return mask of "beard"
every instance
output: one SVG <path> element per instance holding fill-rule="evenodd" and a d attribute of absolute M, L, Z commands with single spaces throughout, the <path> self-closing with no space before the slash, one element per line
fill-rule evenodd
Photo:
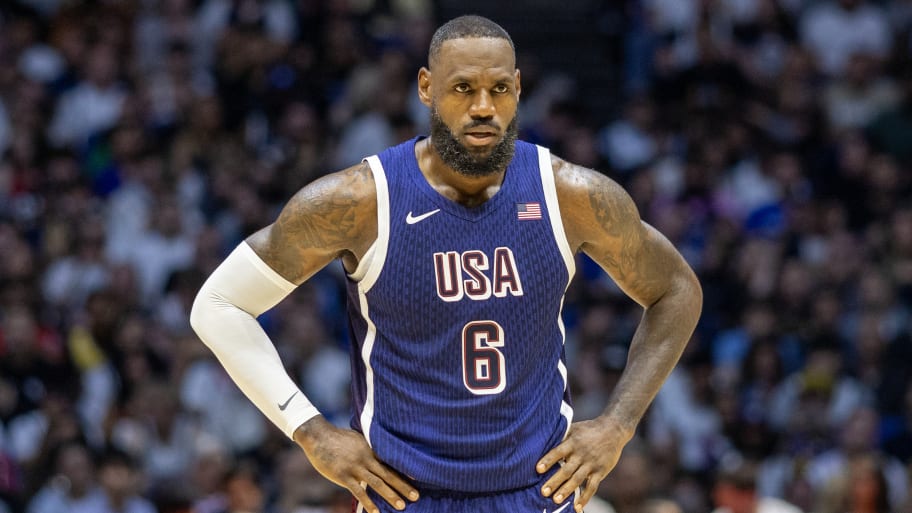
<path fill-rule="evenodd" d="M 436 106 L 431 106 L 431 144 L 445 164 L 460 174 L 471 177 L 482 177 L 495 174 L 505 169 L 513 158 L 518 132 L 517 118 L 514 116 L 504 132 L 502 140 L 495 145 L 486 156 L 481 149 L 470 149 L 460 142 L 439 115 Z M 476 120 L 465 127 L 467 129 L 484 126 L 499 128 L 493 121 Z"/>

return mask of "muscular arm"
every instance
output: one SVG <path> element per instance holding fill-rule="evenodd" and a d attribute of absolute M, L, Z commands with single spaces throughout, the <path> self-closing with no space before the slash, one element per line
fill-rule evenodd
<path fill-rule="evenodd" d="M 250 236 L 246 241 L 263 261 L 290 282 L 299 285 L 334 259 L 341 258 L 347 270 L 351 273 L 376 237 L 376 196 L 372 175 L 367 164 L 363 163 L 359 165 L 317 180 L 299 191 L 286 205 L 275 222 Z"/>
<path fill-rule="evenodd" d="M 317 413 L 287 374 L 274 346 L 255 318 L 284 299 L 300 283 L 339 255 L 354 260 L 354 255 L 376 231 L 366 227 L 375 203 L 369 168 L 365 166 L 346 170 L 323 178 L 304 188 L 290 200 L 275 223 L 259 231 L 235 249 L 206 281 L 195 299 L 190 318 L 191 324 L 203 342 L 209 347 L 244 393 L 272 422 L 290 436 L 300 424 Z"/>
<path fill-rule="evenodd" d="M 627 365 L 604 413 L 632 432 L 679 358 L 696 325 L 702 306 L 702 292 L 695 275 L 683 258 L 665 237 L 641 219 L 632 199 L 618 184 L 603 175 L 562 161 L 556 168 L 560 201 L 568 229 L 568 238 L 603 268 L 624 292 L 644 308 L 644 314 L 631 343 Z"/>
<path fill-rule="evenodd" d="M 669 241 L 656 230 L 642 221 L 632 199 L 618 184 L 601 174 L 554 158 L 552 163 L 565 230 L 571 247 L 588 255 L 604 269 L 625 293 L 644 308 L 643 316 L 631 343 L 627 364 L 601 416 L 591 421 L 574 423 L 566 440 L 542 458 L 538 469 L 541 473 L 560 461 L 565 462 L 560 470 L 545 483 L 542 492 L 559 503 L 584 482 L 586 487 L 576 501 L 577 512 L 592 497 L 599 483 L 615 465 L 623 447 L 632 437 L 638 423 L 680 357 L 694 329 L 702 307 L 702 292 L 694 273 Z"/>
<path fill-rule="evenodd" d="M 333 482 L 349 489 L 369 512 L 378 510 L 368 495 L 364 485 L 372 488 L 397 509 L 405 509 L 404 497 L 416 501 L 417 493 L 404 479 L 378 460 L 361 434 L 348 429 L 337 428 L 322 418 L 288 376 L 274 346 L 255 318 L 278 303 L 292 290 L 336 258 L 341 258 L 348 271 L 353 271 L 377 236 L 376 197 L 375 187 L 369 167 L 363 164 L 322 178 L 305 187 L 290 200 L 274 223 L 253 234 L 215 270 L 197 295 L 191 314 L 191 324 L 245 394 L 268 417 L 299 444 L 318 471 Z"/>

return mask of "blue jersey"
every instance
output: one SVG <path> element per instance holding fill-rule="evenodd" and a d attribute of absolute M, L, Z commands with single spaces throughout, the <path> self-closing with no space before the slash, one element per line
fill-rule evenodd
<path fill-rule="evenodd" d="M 573 255 L 565 236 L 557 202 L 550 154 L 546 149 L 519 141 L 500 190 L 484 204 L 470 208 L 447 199 L 430 186 L 418 167 L 413 139 L 368 159 L 377 188 L 378 238 L 347 282 L 352 346 L 354 413 L 351 426 L 362 432 L 381 461 L 414 480 L 419 489 L 474 493 L 496 492 L 532 486 L 541 480 L 535 469 L 536 461 L 565 437 L 572 418 L 564 357 L 564 331 L 561 315 L 564 294 L 574 272 Z"/>

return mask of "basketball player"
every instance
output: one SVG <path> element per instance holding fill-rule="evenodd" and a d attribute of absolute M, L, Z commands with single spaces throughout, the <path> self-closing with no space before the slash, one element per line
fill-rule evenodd
<path fill-rule="evenodd" d="M 418 73 L 418 96 L 431 109 L 431 137 L 411 140 L 366 159 L 360 164 L 316 180 L 293 196 L 274 223 L 249 237 L 216 269 L 200 291 L 191 313 L 191 324 L 249 398 L 305 452 L 319 473 L 353 493 L 357 511 L 430 513 L 580 511 L 618 458 L 651 401 L 679 358 L 699 316 L 703 296 L 694 274 L 670 242 L 641 220 L 631 198 L 608 177 L 557 158 L 543 148 L 517 140 L 516 111 L 521 89 L 512 40 L 500 26 L 484 18 L 466 15 L 444 24 L 432 37 L 428 66 Z M 336 428 L 322 417 L 286 373 L 276 351 L 255 318 L 278 303 L 304 281 L 336 258 L 341 260 L 348 275 L 354 409 L 350 429 Z M 561 314 L 564 293 L 574 273 L 574 255 L 581 251 L 593 258 L 644 311 L 624 372 L 601 417 L 572 424 Z"/>

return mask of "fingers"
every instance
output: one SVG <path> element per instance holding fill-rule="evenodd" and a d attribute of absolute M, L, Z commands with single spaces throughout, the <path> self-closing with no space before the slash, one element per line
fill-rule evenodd
<path fill-rule="evenodd" d="M 579 458 L 571 458 L 564 463 L 559 470 L 546 481 L 542 488 L 542 494 L 547 497 L 551 496 L 554 502 L 560 504 L 576 490 L 587 478 L 591 471 L 591 467 L 580 465 Z"/>
<path fill-rule="evenodd" d="M 536 469 L 539 474 L 543 474 L 555 464 L 564 459 L 571 451 L 569 444 L 565 443 L 561 443 L 555 447 L 539 460 L 536 466 Z"/>
<path fill-rule="evenodd" d="M 406 502 L 404 498 L 413 501 L 419 498 L 418 491 L 397 473 L 379 461 L 361 434 L 327 425 L 322 436 L 323 444 L 305 444 L 301 446 L 314 466 L 324 477 L 348 489 L 359 502 L 364 510 L 372 513 L 379 512 L 377 505 L 373 502 L 368 494 L 368 488 L 397 510 L 405 510 Z"/>
<path fill-rule="evenodd" d="M 376 460 L 367 468 L 372 472 L 381 478 L 383 482 L 398 493 L 397 497 L 404 497 L 411 501 L 415 501 L 419 498 L 419 494 L 417 490 L 407 482 L 397 473 Z"/>
<path fill-rule="evenodd" d="M 560 503 L 571 493 L 560 488 L 573 474 L 579 465 L 579 461 L 573 458 L 573 448 L 572 441 L 569 439 L 559 444 L 541 458 L 536 467 L 537 472 L 541 473 L 545 473 L 555 465 L 559 463 L 560 467 L 555 474 L 550 477 L 542 487 L 541 492 L 543 496 L 548 497 L 553 496 L 555 502 Z M 569 462 L 566 458 L 570 458 Z"/>
<path fill-rule="evenodd" d="M 379 510 L 375 504 L 370 498 L 367 492 L 365 485 L 356 483 L 352 486 L 346 486 L 360 504 L 365 512 L 372 513 L 379 513 Z"/>
<path fill-rule="evenodd" d="M 591 477 L 586 480 L 586 485 L 581 494 L 578 494 L 574 503 L 574 508 L 578 513 L 582 512 L 585 505 L 589 502 L 596 492 L 600 481 Z"/>
<path fill-rule="evenodd" d="M 367 497 L 366 486 L 371 489 L 397 510 L 404 510 L 406 505 L 404 496 L 413 502 L 419 498 L 418 491 L 404 480 L 401 476 L 375 459 L 365 464 L 362 480 L 359 488 Z M 367 502 L 362 502 L 363 507 L 369 511 Z"/>
<path fill-rule="evenodd" d="M 369 487 L 375 491 L 379 495 L 388 503 L 396 509 L 402 511 L 405 507 L 405 502 L 401 496 L 394 490 L 382 479 L 378 476 L 374 474 L 366 476 L 365 481 Z"/>

